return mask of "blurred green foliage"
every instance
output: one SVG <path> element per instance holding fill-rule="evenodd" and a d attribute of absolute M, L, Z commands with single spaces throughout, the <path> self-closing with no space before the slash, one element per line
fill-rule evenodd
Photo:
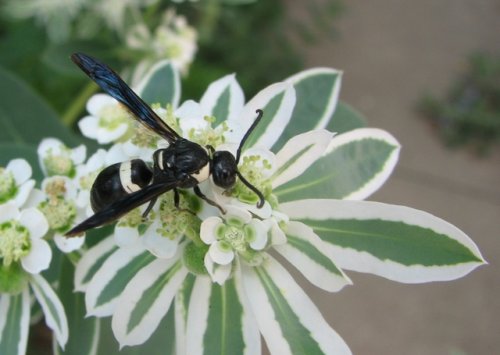
<path fill-rule="evenodd" d="M 126 12 L 124 16 L 125 23 L 131 26 L 138 22 L 146 24 L 151 31 L 160 24 L 162 15 L 169 8 L 175 8 L 177 14 L 185 16 L 188 23 L 198 31 L 198 51 L 187 76 L 183 77 L 183 99 L 190 98 L 198 99 L 210 82 L 226 74 L 235 72 L 248 98 L 269 84 L 281 80 L 303 69 L 303 59 L 298 48 L 334 32 L 335 20 L 341 11 L 340 0 L 311 1 L 304 5 L 305 11 L 296 19 L 289 15 L 286 1 L 278 0 L 208 0 L 177 2 L 159 0 L 147 2 L 149 5 Z M 61 115 L 67 123 L 74 123 L 75 117 L 83 115 L 86 99 L 98 89 L 69 61 L 69 55 L 75 51 L 87 52 L 101 59 L 123 74 L 129 72 L 141 59 L 141 53 L 127 47 L 125 34 L 96 20 L 91 34 L 81 35 L 81 25 L 78 21 L 88 24 L 90 16 L 87 11 L 77 15 L 72 20 L 68 35 L 55 42 L 45 31 L 41 23 L 33 18 L 15 19 L 9 16 L 5 6 L 0 6 L 0 65 L 21 77 Z"/>
<path fill-rule="evenodd" d="M 445 100 L 440 100 L 428 95 L 420 103 L 420 109 L 428 120 L 437 128 L 446 144 L 453 147 L 468 145 L 473 147 L 479 155 L 487 154 L 493 145 L 500 143 L 500 56 L 481 53 L 470 56 L 468 70 L 454 84 Z"/>

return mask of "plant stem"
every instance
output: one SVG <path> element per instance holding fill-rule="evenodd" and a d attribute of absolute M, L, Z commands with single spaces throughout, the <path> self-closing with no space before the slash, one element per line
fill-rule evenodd
<path fill-rule="evenodd" d="M 92 82 L 89 82 L 84 88 L 79 95 L 74 101 L 72 105 L 68 108 L 62 117 L 62 123 L 69 127 L 73 125 L 76 121 L 80 114 L 83 110 L 85 106 L 87 101 L 93 93 L 94 94 L 98 89 L 98 86 Z"/>

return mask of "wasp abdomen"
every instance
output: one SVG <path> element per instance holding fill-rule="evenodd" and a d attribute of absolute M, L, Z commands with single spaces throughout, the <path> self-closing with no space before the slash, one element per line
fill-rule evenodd
<path fill-rule="evenodd" d="M 94 212 L 101 210 L 117 200 L 122 198 L 131 193 L 138 191 L 151 182 L 153 175 L 152 169 L 143 161 L 138 159 L 128 161 L 114 164 L 101 171 L 94 182 L 91 191 L 91 206 Z"/>

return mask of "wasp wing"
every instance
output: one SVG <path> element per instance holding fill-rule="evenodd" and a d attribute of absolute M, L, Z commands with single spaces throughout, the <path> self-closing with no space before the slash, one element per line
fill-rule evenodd
<path fill-rule="evenodd" d="M 175 141 L 181 137 L 159 117 L 114 71 L 105 64 L 92 57 L 82 53 L 74 53 L 71 57 L 72 61 L 77 65 L 106 92 L 111 96 L 127 107 L 138 119 L 138 121 L 164 138 L 170 143 Z"/>
<path fill-rule="evenodd" d="M 127 213 L 164 193 L 175 188 L 179 184 L 175 181 L 171 182 L 151 185 L 147 186 L 116 201 L 96 213 L 66 233 L 65 236 L 69 237 L 78 235 L 90 229 L 105 225 L 113 222 Z"/>

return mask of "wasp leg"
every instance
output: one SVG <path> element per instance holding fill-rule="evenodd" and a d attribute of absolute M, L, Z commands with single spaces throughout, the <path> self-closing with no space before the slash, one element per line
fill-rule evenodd
<path fill-rule="evenodd" d="M 222 214 L 226 214 L 226 210 L 219 205 L 219 204 L 212 200 L 202 193 L 198 186 L 194 186 L 193 189 L 196 195 L 205 201 L 209 204 L 213 206 L 218 208 L 221 212 Z"/>
<path fill-rule="evenodd" d="M 177 210 L 191 213 L 192 215 L 196 215 L 196 213 L 190 209 L 180 208 L 179 203 L 180 205 L 180 195 L 177 189 L 173 188 L 174 194 L 174 204 Z"/>
<path fill-rule="evenodd" d="M 150 212 L 157 200 L 157 197 L 156 197 L 151 200 L 146 209 L 142 215 L 143 222 L 144 221 L 145 221 L 147 217 L 147 216 Z"/>

